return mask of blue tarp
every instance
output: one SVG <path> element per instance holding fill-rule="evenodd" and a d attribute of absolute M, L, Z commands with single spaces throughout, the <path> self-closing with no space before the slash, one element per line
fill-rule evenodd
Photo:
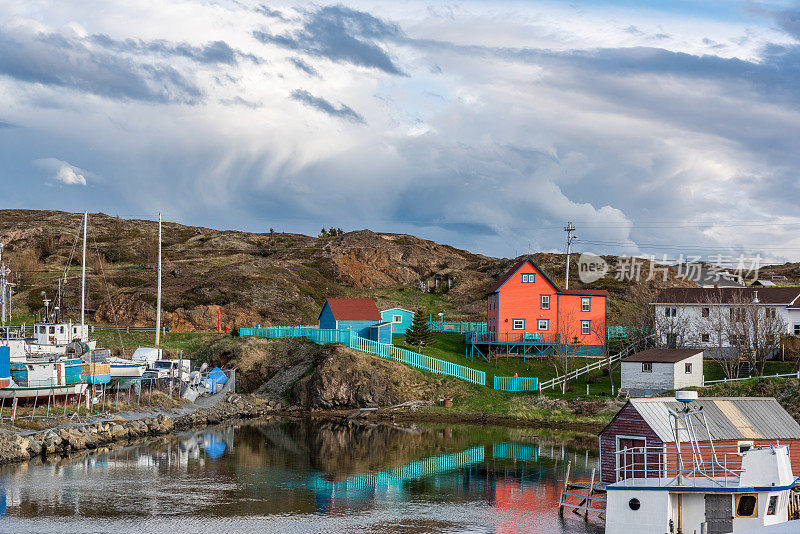
<path fill-rule="evenodd" d="M 211 393 L 213 394 L 217 392 L 218 386 L 221 386 L 226 383 L 228 379 L 224 372 L 217 367 L 213 368 L 202 381 L 211 389 Z"/>
<path fill-rule="evenodd" d="M 0 378 L 7 378 L 11 376 L 10 363 L 10 347 L 6 346 L 0 346 Z"/>

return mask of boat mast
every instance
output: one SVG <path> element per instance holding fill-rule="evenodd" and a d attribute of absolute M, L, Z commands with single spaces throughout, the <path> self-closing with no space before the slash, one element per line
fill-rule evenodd
<path fill-rule="evenodd" d="M 162 251 L 161 247 L 162 235 L 162 219 L 160 211 L 159 213 L 158 240 L 158 270 L 157 293 L 156 327 L 155 347 L 159 348 L 160 339 L 161 317 L 161 297 L 162 275 Z"/>
<path fill-rule="evenodd" d="M 85 297 L 86 275 L 86 265 L 87 233 L 88 215 L 88 211 L 85 211 L 84 216 L 83 238 L 82 261 L 82 275 L 81 298 L 81 331 L 85 323 Z"/>

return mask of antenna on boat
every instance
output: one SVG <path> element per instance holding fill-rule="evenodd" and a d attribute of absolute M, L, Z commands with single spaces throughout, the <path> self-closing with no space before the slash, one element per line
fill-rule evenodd
<path fill-rule="evenodd" d="M 162 267 L 161 263 L 162 259 L 162 251 L 161 247 L 162 233 L 162 219 L 161 212 L 159 212 L 158 241 L 158 270 L 157 293 L 156 327 L 155 346 L 158 350 L 160 342 L 161 314 L 161 296 L 162 274 Z"/>
<path fill-rule="evenodd" d="M 86 260 L 87 238 L 88 211 L 84 211 L 83 239 L 82 260 L 82 274 L 81 297 L 81 329 L 85 323 L 85 299 L 86 277 Z"/>

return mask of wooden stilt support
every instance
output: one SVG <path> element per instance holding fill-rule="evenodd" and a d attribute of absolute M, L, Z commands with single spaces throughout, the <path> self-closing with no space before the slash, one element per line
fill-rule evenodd
<path fill-rule="evenodd" d="M 595 472 L 596 468 L 593 468 L 591 474 L 590 482 L 587 497 L 586 509 L 584 511 L 584 521 L 588 521 L 589 508 L 591 508 L 592 502 L 592 497 L 594 490 L 594 486 Z"/>
<path fill-rule="evenodd" d="M 559 507 L 558 512 L 560 517 L 563 517 L 563 511 L 565 495 L 568 486 L 571 467 L 571 461 L 569 461 L 567 467 L 563 484 L 562 489 L 559 500 Z"/>

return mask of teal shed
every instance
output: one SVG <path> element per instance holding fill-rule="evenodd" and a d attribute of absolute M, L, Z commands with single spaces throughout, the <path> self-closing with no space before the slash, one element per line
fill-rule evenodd
<path fill-rule="evenodd" d="M 382 321 L 392 324 L 392 336 L 404 336 L 411 325 L 414 312 L 401 308 L 398 307 L 389 309 L 380 312 Z"/>

